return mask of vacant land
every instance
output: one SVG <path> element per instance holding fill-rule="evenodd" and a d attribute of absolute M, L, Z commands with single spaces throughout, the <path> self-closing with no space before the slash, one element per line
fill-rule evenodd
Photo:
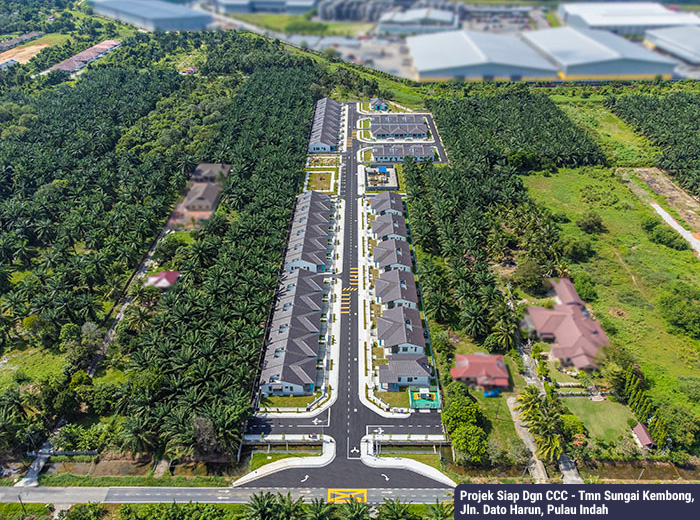
<path fill-rule="evenodd" d="M 653 166 L 659 151 L 647 138 L 634 132 L 632 128 L 599 102 L 580 102 L 576 103 L 560 103 L 559 107 L 576 123 L 588 131 L 592 137 L 603 149 L 610 164 L 618 166 L 645 167 Z"/>
<path fill-rule="evenodd" d="M 321 393 L 316 393 L 315 395 L 289 396 L 271 396 L 263 399 L 261 403 L 261 407 L 268 408 L 283 408 L 288 407 L 293 408 L 295 407 L 300 408 L 304 408 L 318 397 Z"/>
<path fill-rule="evenodd" d="M 590 303 L 595 316 L 602 321 L 611 338 L 612 343 L 625 347 L 639 362 L 650 384 L 650 394 L 656 402 L 679 401 L 700 411 L 700 404 L 692 402 L 676 390 L 678 378 L 696 376 L 700 363 L 699 355 L 700 343 L 686 336 L 668 332 L 666 322 L 657 308 L 658 297 L 668 283 L 679 279 L 692 284 L 700 284 L 700 263 L 691 251 L 677 251 L 650 241 L 641 226 L 641 220 L 653 214 L 653 210 L 633 195 L 612 170 L 603 168 L 561 170 L 552 176 L 534 175 L 522 178 L 532 197 L 569 221 L 561 224 L 563 238 L 572 237 L 578 241 L 591 243 L 596 255 L 587 261 L 571 265 L 573 274 L 587 272 L 592 276 L 598 297 Z M 607 231 L 599 235 L 586 235 L 575 223 L 583 213 L 593 209 L 600 215 Z"/>
<path fill-rule="evenodd" d="M 34 44 L 24 47 L 17 47 L 4 52 L 0 53 L 0 63 L 11 59 L 23 64 L 28 62 L 32 58 L 38 54 L 42 49 L 50 45 L 47 43 L 32 43 Z"/>
<path fill-rule="evenodd" d="M 359 35 L 367 33 L 374 25 L 370 23 L 317 22 L 308 20 L 302 15 L 296 15 L 272 13 L 234 13 L 233 17 L 242 21 L 247 22 L 277 32 L 315 35 L 319 36 L 324 35 Z"/>
<path fill-rule="evenodd" d="M 53 374 L 65 363 L 65 356 L 58 352 L 32 347 L 24 349 L 15 349 L 5 353 L 0 359 L 0 391 L 2 391 L 35 382 L 46 376 Z"/>
<path fill-rule="evenodd" d="M 376 397 L 380 399 L 389 406 L 393 408 L 408 408 L 410 405 L 410 401 L 408 392 L 405 388 L 404 390 L 395 392 L 381 391 L 375 392 Z"/>
<path fill-rule="evenodd" d="M 572 413 L 580 418 L 588 431 L 591 438 L 601 438 L 608 442 L 615 440 L 620 436 L 629 436 L 631 430 L 626 421 L 634 416 L 630 409 L 625 405 L 607 400 L 598 402 L 592 401 L 585 397 L 569 397 L 563 401 Z"/>

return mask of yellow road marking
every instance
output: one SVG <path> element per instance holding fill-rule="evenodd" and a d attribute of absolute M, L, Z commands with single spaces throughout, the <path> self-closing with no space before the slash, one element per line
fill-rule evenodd
<path fill-rule="evenodd" d="M 367 502 L 367 489 L 328 489 L 328 497 L 327 501 L 331 503 L 342 503 L 354 501 L 365 503 Z"/>

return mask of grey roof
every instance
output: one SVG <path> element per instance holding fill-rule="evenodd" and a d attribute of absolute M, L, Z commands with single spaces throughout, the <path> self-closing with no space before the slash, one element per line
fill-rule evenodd
<path fill-rule="evenodd" d="M 191 178 L 195 179 L 203 177 L 212 177 L 216 178 L 220 173 L 224 176 L 228 176 L 231 169 L 231 165 L 220 163 L 200 163 L 195 169 Z"/>
<path fill-rule="evenodd" d="M 264 384 L 276 380 L 302 385 L 315 382 L 316 364 L 321 326 L 321 307 L 325 289 L 322 276 L 305 270 L 297 270 L 282 277 L 279 284 L 277 299 L 268 335 L 261 379 Z"/>
<path fill-rule="evenodd" d="M 342 108 L 342 104 L 329 98 L 324 98 L 318 101 L 317 100 L 309 143 L 312 144 L 318 142 L 325 144 L 329 146 L 334 146 L 338 144 L 340 133 L 340 123 Z"/>
<path fill-rule="evenodd" d="M 421 347 L 425 347 L 425 339 L 419 310 L 406 307 L 396 307 L 383 311 L 382 316 L 377 319 L 377 337 L 384 342 L 385 347 L 390 348 L 405 343 Z"/>
<path fill-rule="evenodd" d="M 396 354 L 389 356 L 387 364 L 379 366 L 379 382 L 389 384 L 398 382 L 399 377 L 419 377 L 432 376 L 432 367 L 426 355 Z"/>
<path fill-rule="evenodd" d="M 19 62 L 13 59 L 9 59 L 0 63 L 0 70 L 3 70 L 8 68 L 19 64 Z"/>
<path fill-rule="evenodd" d="M 308 191 L 297 196 L 295 210 L 289 237 L 284 263 L 288 264 L 300 260 L 306 261 L 315 265 L 325 265 L 329 246 L 328 241 L 330 233 L 332 210 L 332 202 L 329 196 L 315 191 Z"/>
<path fill-rule="evenodd" d="M 515 69 L 536 69 L 553 76 L 557 70 L 551 64 L 536 52 L 517 38 L 513 36 L 469 31 L 448 31 L 432 34 L 410 37 L 406 39 L 406 43 L 410 50 L 416 70 L 421 74 L 446 70 L 488 64 L 495 64 L 511 66 Z"/>
<path fill-rule="evenodd" d="M 373 249 L 374 260 L 380 269 L 396 264 L 412 268 L 412 261 L 409 247 L 407 241 L 397 240 L 386 240 L 377 244 Z"/>
<path fill-rule="evenodd" d="M 371 198 L 371 207 L 374 212 L 378 214 L 381 214 L 388 210 L 395 210 L 401 212 L 403 215 L 403 202 L 401 197 L 398 193 L 392 192 L 383 192 L 376 195 Z"/>
<path fill-rule="evenodd" d="M 183 18 L 199 18 L 211 20 L 210 15 L 196 11 L 185 6 L 158 0 L 91 0 L 91 3 L 96 7 L 113 11 L 118 11 L 148 20 L 182 19 Z"/>
<path fill-rule="evenodd" d="M 452 11 L 430 8 L 421 8 L 409 9 L 405 11 L 399 11 L 395 10 L 384 14 L 379 19 L 380 23 L 386 24 L 409 25 L 419 24 L 446 25 L 455 24 L 455 15 Z"/>
<path fill-rule="evenodd" d="M 435 149 L 433 145 L 417 143 L 419 144 L 404 144 L 378 145 L 373 147 L 373 157 L 396 157 L 403 158 L 408 156 L 417 157 L 432 157 L 435 153 Z"/>
<path fill-rule="evenodd" d="M 388 104 L 388 103 L 384 98 L 378 97 L 374 97 L 376 98 L 371 98 L 370 102 L 370 106 L 372 106 L 380 104 Z"/>
<path fill-rule="evenodd" d="M 582 23 L 589 27 L 632 27 L 636 26 L 651 27 L 680 26 L 690 24 L 700 24 L 700 18 L 692 13 L 673 11 L 658 3 L 646 2 L 580 2 L 568 4 L 559 5 L 559 11 L 569 23 Z"/>
<path fill-rule="evenodd" d="M 613 33 L 606 31 L 566 26 L 557 28 L 537 31 L 531 31 L 523 34 L 523 39 L 547 56 L 561 67 L 565 68 L 570 66 L 613 61 L 624 59 L 668 65 L 676 65 L 673 61 L 650 51 L 641 46 Z"/>
<path fill-rule="evenodd" d="M 418 297 L 416 285 L 413 273 L 401 270 L 393 270 L 382 274 L 374 280 L 375 293 L 383 305 L 400 299 L 412 302 L 418 304 Z"/>
<path fill-rule="evenodd" d="M 41 37 L 44 33 L 37 31 L 31 31 L 31 32 L 15 37 L 6 40 L 0 41 L 0 51 L 10 49 L 26 41 L 32 40 Z"/>
<path fill-rule="evenodd" d="M 376 116 L 371 116 L 370 130 L 373 135 L 419 134 L 427 134 L 427 126 L 422 115 L 408 114 L 383 114 Z"/>
<path fill-rule="evenodd" d="M 222 190 L 222 188 L 216 184 L 208 183 L 197 183 L 192 185 L 185 198 L 184 205 L 186 207 L 190 206 L 193 202 L 203 201 L 207 202 L 212 207 L 213 207 L 219 194 Z"/>
<path fill-rule="evenodd" d="M 657 48 L 676 56 L 692 64 L 700 65 L 700 26 L 683 26 L 661 29 L 647 30 L 645 34 L 645 40 Z"/>
<path fill-rule="evenodd" d="M 388 214 L 380 215 L 372 222 L 372 232 L 380 238 L 393 234 L 406 238 L 408 238 L 408 229 L 407 231 L 405 216 L 386 213 Z"/>

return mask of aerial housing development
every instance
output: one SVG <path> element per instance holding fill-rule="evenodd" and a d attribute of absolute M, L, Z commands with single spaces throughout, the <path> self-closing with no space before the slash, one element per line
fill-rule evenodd
<path fill-rule="evenodd" d="M 487 514 L 467 507 L 460 483 L 484 498 L 491 490 L 590 490 L 597 507 L 609 506 L 615 519 L 634 515 L 635 501 L 597 499 L 591 483 L 613 490 L 621 483 L 680 494 L 700 483 L 700 94 L 695 9 L 637 2 L 478 4 L 437 0 L 214 0 L 206 2 L 5 0 L 0 5 L 0 476 L 1 519 L 146 520 L 205 518 L 213 520 L 439 520 Z M 698 500 L 656 502 L 667 515 L 696 518 Z M 506 515 L 546 517 L 541 500 L 528 503 L 526 515 L 509 498 Z"/>

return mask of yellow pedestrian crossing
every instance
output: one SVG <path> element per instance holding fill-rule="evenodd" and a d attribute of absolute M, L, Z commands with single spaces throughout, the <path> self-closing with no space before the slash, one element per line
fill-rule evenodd
<path fill-rule="evenodd" d="M 352 268 L 350 268 L 350 285 L 355 287 L 358 285 L 359 275 L 357 266 Z"/>
<path fill-rule="evenodd" d="M 351 300 L 352 295 L 346 290 L 349 288 L 344 288 L 341 297 L 341 314 L 350 314 Z"/>
<path fill-rule="evenodd" d="M 359 502 L 366 503 L 367 499 L 367 489 L 328 489 L 328 493 L 327 502 L 334 503 Z"/>

